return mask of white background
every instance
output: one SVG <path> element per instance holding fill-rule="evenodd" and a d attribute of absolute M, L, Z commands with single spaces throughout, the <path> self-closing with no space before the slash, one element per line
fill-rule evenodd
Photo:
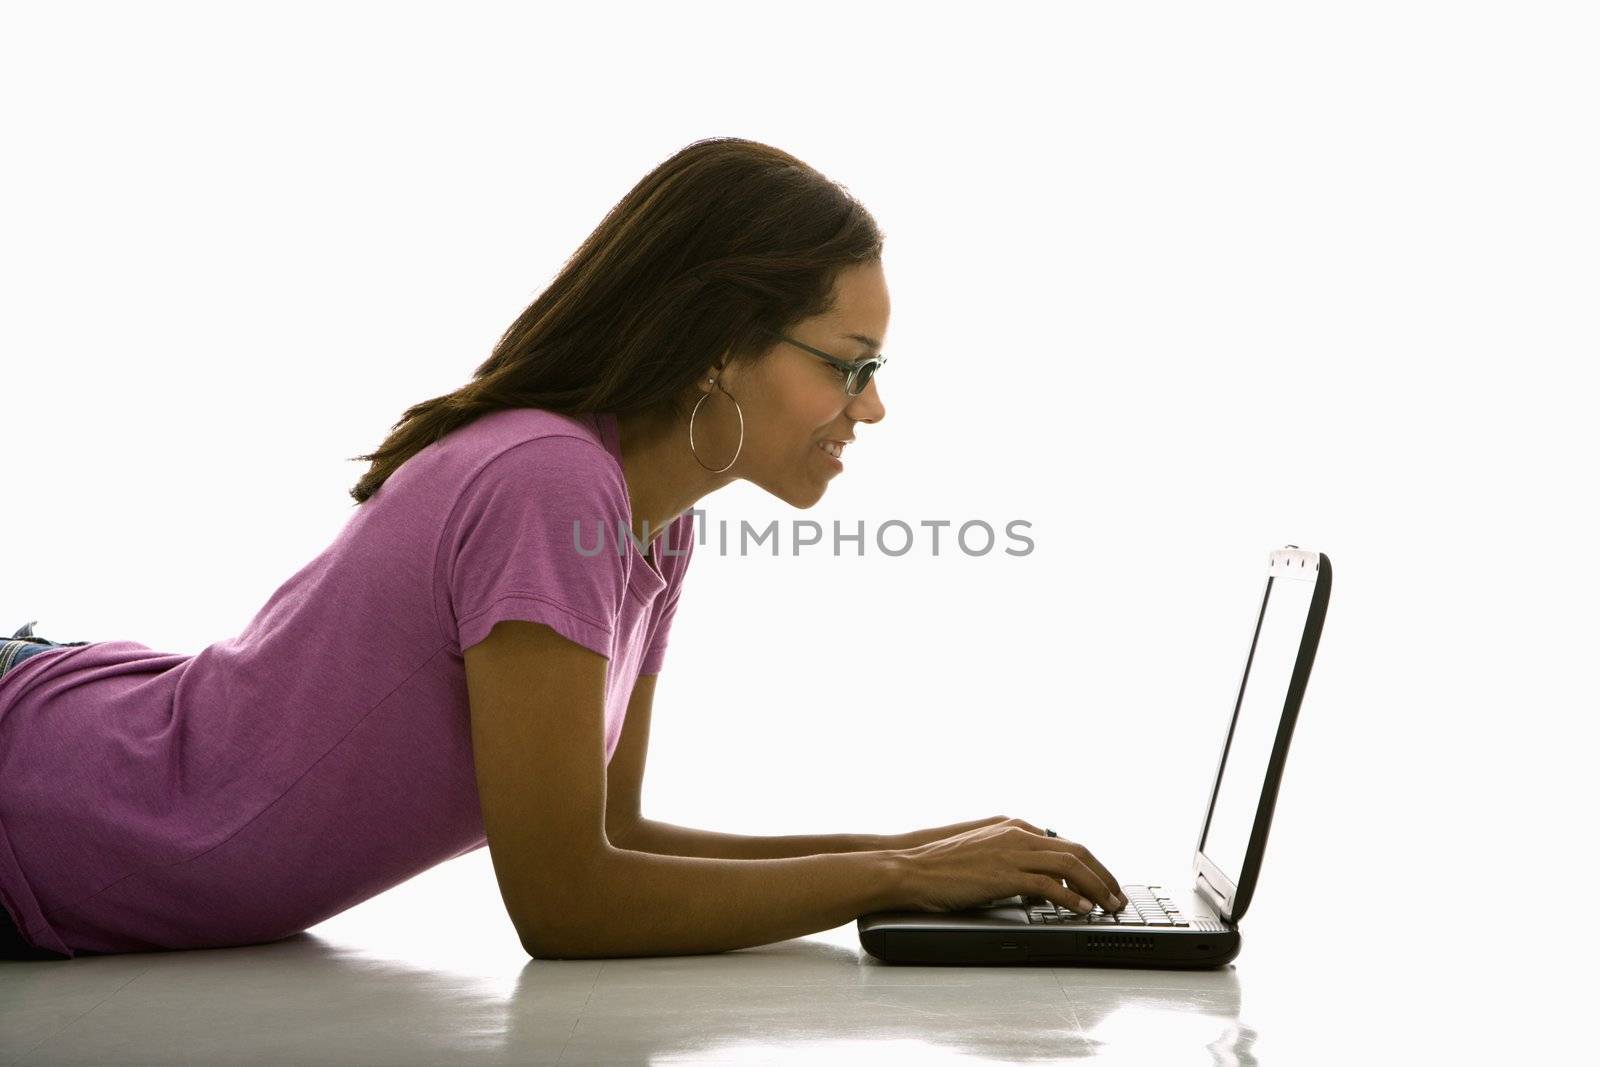
<path fill-rule="evenodd" d="M 695 138 L 737 134 L 785 148 L 851 189 L 882 224 L 891 303 L 881 425 L 865 426 L 822 502 L 802 513 L 742 482 L 700 502 L 711 522 L 949 520 L 1030 521 L 1032 554 L 969 556 L 921 537 L 907 555 L 696 556 L 659 686 L 644 801 L 649 817 L 736 833 L 895 832 L 1000 814 L 1024 817 L 1088 844 L 1122 881 L 1179 880 L 1187 870 L 1272 548 L 1294 542 L 1333 559 L 1333 602 L 1293 746 L 1239 969 L 1246 1018 L 1284 959 L 1309 983 L 1331 953 L 1353 983 L 1418 966 L 1470 979 L 1472 993 L 1437 994 L 1438 1020 L 1360 1009 L 1396 1041 L 1539 1041 L 1570 992 L 1565 969 L 1593 947 L 1594 802 L 1597 268 L 1596 23 L 1586 4 L 810 4 L 549 5 L 10 5 L 0 43 L 4 143 L 0 422 L 4 435 L 4 634 L 30 620 L 55 641 L 123 639 L 190 654 L 240 631 L 282 580 L 323 549 L 352 513 L 348 490 L 405 406 L 456 388 L 613 203 L 646 172 Z M 408 922 L 451 908 L 459 938 L 510 938 L 485 850 L 436 869 L 334 921 Z"/>

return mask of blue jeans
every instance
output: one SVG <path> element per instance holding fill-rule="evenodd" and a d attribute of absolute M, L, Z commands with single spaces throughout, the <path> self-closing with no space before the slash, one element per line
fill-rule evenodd
<path fill-rule="evenodd" d="M 55 642 L 32 634 L 33 621 L 18 629 L 9 639 L 0 639 L 0 679 L 29 657 L 64 647 L 86 645 L 88 641 L 64 642 Z"/>
<path fill-rule="evenodd" d="M 32 634 L 33 621 L 18 629 L 9 639 L 0 639 L 0 679 L 29 657 L 65 647 L 85 645 L 88 641 L 66 642 L 55 642 Z M 29 945 L 21 936 L 4 907 L 0 907 L 0 960 L 37 960 L 66 959 L 58 953 Z"/>

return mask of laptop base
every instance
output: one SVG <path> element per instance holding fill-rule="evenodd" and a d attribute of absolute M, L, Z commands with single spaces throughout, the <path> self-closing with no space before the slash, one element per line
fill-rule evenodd
<path fill-rule="evenodd" d="M 868 953 L 884 963 L 934 965 L 1027 965 L 1123 967 L 1166 969 L 1206 969 L 1224 966 L 1236 958 L 1240 949 L 1239 933 L 1217 920 L 1197 920 L 1204 928 L 1177 930 L 1149 928 L 1110 929 L 1097 927 L 1067 929 L 1028 924 L 1020 908 L 962 912 L 879 912 L 862 916 L 856 921 L 861 944 Z"/>

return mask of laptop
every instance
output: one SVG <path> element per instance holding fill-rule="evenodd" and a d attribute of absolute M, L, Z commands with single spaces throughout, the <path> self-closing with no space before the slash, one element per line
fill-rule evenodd
<path fill-rule="evenodd" d="M 888 911 L 865 914 L 856 920 L 861 944 L 871 956 L 888 963 L 977 965 L 1015 963 L 1192 969 L 1225 966 L 1240 952 L 1239 925 L 1255 888 L 1291 736 L 1319 642 L 1330 594 L 1331 566 L 1328 556 L 1291 545 L 1269 553 L 1264 592 L 1206 810 L 1189 877 L 1121 886 L 1129 905 L 1111 915 L 1099 908 L 1081 916 L 1032 897 L 1012 896 L 958 911 Z"/>

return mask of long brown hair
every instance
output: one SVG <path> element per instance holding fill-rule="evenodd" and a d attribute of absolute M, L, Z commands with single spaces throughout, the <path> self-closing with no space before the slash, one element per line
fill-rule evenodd
<path fill-rule="evenodd" d="M 783 150 L 750 140 L 724 137 L 696 140 L 648 173 L 611 209 L 551 282 L 505 331 L 470 381 L 455 391 L 409 407 L 377 452 L 351 458 L 372 463 L 350 494 L 362 504 L 414 453 L 488 412 L 515 407 L 540 408 L 569 414 L 669 409 L 684 398 L 699 375 L 721 353 L 731 359 L 757 358 L 774 346 L 763 330 L 785 331 L 802 320 L 832 311 L 834 280 L 846 268 L 881 260 L 883 235 L 866 209 L 843 187 Z"/>

